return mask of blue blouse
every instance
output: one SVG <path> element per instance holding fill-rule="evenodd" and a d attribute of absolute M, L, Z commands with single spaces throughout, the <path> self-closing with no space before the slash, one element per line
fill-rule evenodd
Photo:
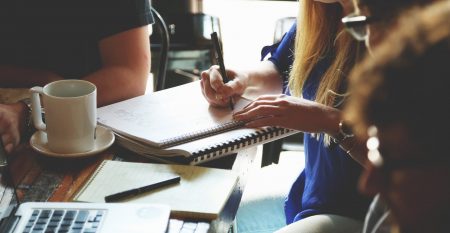
<path fill-rule="evenodd" d="M 323 134 L 317 139 L 309 133 L 304 133 L 305 162 L 305 167 L 293 184 L 285 202 L 285 207 L 286 223 L 288 224 L 313 215 L 322 214 L 333 214 L 350 217 L 359 220 L 363 220 L 371 199 L 360 194 L 357 189 L 357 182 L 363 168 L 338 146 L 325 146 Z M 262 52 L 263 57 L 271 53 L 270 61 L 274 63 L 277 68 L 284 78 L 284 93 L 290 94 L 287 85 L 290 69 L 294 59 L 293 52 L 296 29 L 295 23 L 289 32 L 286 33 L 281 42 L 264 48 Z M 310 100 L 314 100 L 319 83 L 324 73 L 329 66 L 332 58 L 326 57 L 319 62 L 314 68 L 305 83 L 302 93 L 304 98 Z"/>

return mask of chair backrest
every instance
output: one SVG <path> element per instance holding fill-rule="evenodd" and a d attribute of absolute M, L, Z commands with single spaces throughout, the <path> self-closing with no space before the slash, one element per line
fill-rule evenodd
<path fill-rule="evenodd" d="M 158 91 L 164 89 L 165 85 L 165 83 L 168 59 L 168 54 L 170 42 L 169 32 L 168 31 L 167 26 L 164 20 L 160 14 L 152 7 L 151 10 L 155 20 L 156 27 L 159 32 L 161 36 L 161 48 L 160 55 L 158 72 L 154 83 L 154 91 Z"/>
<path fill-rule="evenodd" d="M 284 34 L 290 30 L 291 26 L 295 23 L 297 18 L 295 17 L 284 17 L 286 18 L 281 18 L 276 21 L 274 33 L 274 37 L 273 42 L 276 43 L 280 42 Z"/>

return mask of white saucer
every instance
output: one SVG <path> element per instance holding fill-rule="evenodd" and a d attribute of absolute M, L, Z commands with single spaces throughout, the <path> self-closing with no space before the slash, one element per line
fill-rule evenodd
<path fill-rule="evenodd" d="M 35 132 L 30 139 L 30 144 L 33 149 L 41 153 L 52 157 L 67 158 L 73 158 L 90 156 L 101 152 L 105 150 L 110 147 L 114 143 L 115 137 L 112 131 L 102 126 L 97 126 L 96 131 L 96 139 L 94 144 L 94 148 L 90 151 L 85 152 L 64 154 L 52 152 L 48 148 L 47 133 L 40 131 Z"/>

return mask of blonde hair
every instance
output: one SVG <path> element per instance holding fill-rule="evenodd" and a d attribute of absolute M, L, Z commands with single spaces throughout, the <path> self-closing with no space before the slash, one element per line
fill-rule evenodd
<path fill-rule="evenodd" d="M 355 62 L 358 48 L 357 41 L 352 38 L 349 34 L 343 31 L 341 20 L 343 16 L 343 8 L 338 4 L 326 4 L 310 0 L 305 0 L 300 8 L 295 45 L 295 58 L 291 72 L 291 76 L 289 82 L 289 87 L 294 96 L 300 97 L 305 83 L 312 71 L 321 59 L 330 59 L 330 65 L 321 78 L 315 97 L 316 102 L 329 106 L 337 107 L 340 103 L 335 103 L 338 96 L 345 96 L 345 93 L 341 93 L 342 85 Z"/>

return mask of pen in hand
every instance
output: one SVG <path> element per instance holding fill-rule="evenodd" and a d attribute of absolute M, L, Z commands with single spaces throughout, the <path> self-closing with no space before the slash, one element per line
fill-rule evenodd
<path fill-rule="evenodd" d="M 166 180 L 149 185 L 133 189 L 128 190 L 121 192 L 105 196 L 105 202 L 114 202 L 119 201 L 126 198 L 136 196 L 142 193 L 154 190 L 163 187 L 173 184 L 179 183 L 180 182 L 180 178 L 181 177 L 177 176 L 176 177 Z"/>
<path fill-rule="evenodd" d="M 216 56 L 215 56 L 219 65 L 220 72 L 222 76 L 223 82 L 226 83 L 229 81 L 226 71 L 224 63 L 222 50 L 220 46 L 219 40 L 217 34 L 217 32 L 213 32 L 212 34 L 211 32 L 211 38 L 213 41 L 214 48 L 216 53 Z M 229 103 L 230 109 L 232 110 L 234 109 L 232 96 L 231 98 L 230 96 Z"/>

